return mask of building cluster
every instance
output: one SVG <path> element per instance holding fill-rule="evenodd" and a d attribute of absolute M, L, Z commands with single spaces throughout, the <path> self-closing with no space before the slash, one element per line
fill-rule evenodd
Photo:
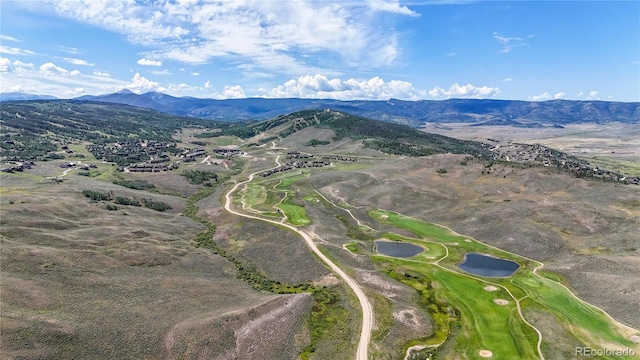
<path fill-rule="evenodd" d="M 277 173 L 288 171 L 293 169 L 310 168 L 314 168 L 328 166 L 331 164 L 329 161 L 323 160 L 319 160 L 309 161 L 305 160 L 303 161 L 297 161 L 286 164 L 276 168 L 265 171 L 260 174 L 261 177 L 267 177 Z"/>
<path fill-rule="evenodd" d="M 243 155 L 245 153 L 241 150 L 236 148 L 219 148 L 214 150 L 215 153 L 220 156 L 230 157 L 231 156 Z"/>
<path fill-rule="evenodd" d="M 174 170 L 179 168 L 179 161 L 170 164 L 166 163 L 159 164 L 157 163 L 143 163 L 133 164 L 129 165 L 126 169 L 130 172 L 154 172 L 169 171 Z M 125 167 L 121 167 L 117 169 L 125 172 Z"/>
<path fill-rule="evenodd" d="M 357 158 L 341 156 L 339 155 L 322 155 L 322 159 L 329 160 L 343 161 L 352 162 L 357 162 Z"/>
<path fill-rule="evenodd" d="M 159 158 L 167 152 L 172 153 L 176 153 L 176 144 L 169 142 L 161 142 L 141 140 L 132 140 L 130 141 L 123 141 L 106 145 L 88 145 L 87 148 L 96 158 L 111 162 L 116 162 L 120 163 L 124 162 L 139 162 L 143 160 L 154 158 Z"/>
<path fill-rule="evenodd" d="M 528 163 L 540 165 L 547 167 L 553 166 L 561 170 L 569 172 L 578 177 L 590 177 L 597 178 L 609 181 L 616 181 L 631 184 L 640 185 L 640 178 L 631 176 L 625 176 L 616 172 L 601 169 L 585 161 L 562 152 L 556 151 L 545 146 L 537 144 L 529 144 L 509 143 L 506 145 L 495 145 L 489 149 L 493 155 L 493 160 L 509 162 Z"/>
<path fill-rule="evenodd" d="M 12 166 L 10 166 L 1 170 L 2 171 L 8 173 L 22 172 L 25 170 L 31 169 L 35 164 L 33 161 L 17 162 L 12 161 L 8 163 Z"/>

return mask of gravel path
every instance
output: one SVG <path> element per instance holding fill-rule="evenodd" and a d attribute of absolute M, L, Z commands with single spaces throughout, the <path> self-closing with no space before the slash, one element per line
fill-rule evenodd
<path fill-rule="evenodd" d="M 232 195 L 239 187 L 252 181 L 255 175 L 264 171 L 262 170 L 257 172 L 250 174 L 248 179 L 238 183 L 226 194 L 224 207 L 229 212 L 239 216 L 258 220 L 271 223 L 275 225 L 283 226 L 295 232 L 304 239 L 308 247 L 348 285 L 354 292 L 359 300 L 362 311 L 362 322 L 360 338 L 356 355 L 356 360 L 368 360 L 368 349 L 373 323 L 373 310 L 371 305 L 363 291 L 356 281 L 349 276 L 339 267 L 321 252 L 310 235 L 291 225 L 277 221 L 263 218 L 238 212 L 231 208 L 232 200 Z M 275 168 L 280 166 L 279 154 L 274 161 L 278 164 Z"/>

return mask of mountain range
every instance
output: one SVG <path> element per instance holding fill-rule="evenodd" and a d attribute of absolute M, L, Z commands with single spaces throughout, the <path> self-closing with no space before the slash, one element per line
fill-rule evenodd
<path fill-rule="evenodd" d="M 394 99 L 383 101 L 357 100 L 347 101 L 324 99 L 281 98 L 277 99 L 259 98 L 228 99 L 222 100 L 188 97 L 176 97 L 156 92 L 138 94 L 125 90 L 115 93 L 97 96 L 87 95 L 73 99 L 124 104 L 151 109 L 167 113 L 198 118 L 227 121 L 262 120 L 301 110 L 331 109 L 369 118 L 406 124 L 416 127 L 422 126 L 426 123 L 443 123 L 462 122 L 477 125 L 507 125 L 523 127 L 542 127 L 553 126 L 560 127 L 567 124 L 592 122 L 602 124 L 611 122 L 640 123 L 640 102 L 579 101 L 567 100 L 532 101 L 475 99 L 462 99 L 409 101 Z M 44 99 L 40 96 L 17 93 L 3 93 L 0 101 Z"/>

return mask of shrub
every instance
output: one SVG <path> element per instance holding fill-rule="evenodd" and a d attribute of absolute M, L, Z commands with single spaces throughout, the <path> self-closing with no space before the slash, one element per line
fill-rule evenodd
<path fill-rule="evenodd" d="M 441 168 L 436 171 L 439 174 L 444 174 L 448 172 L 447 169 L 443 168 Z"/>
<path fill-rule="evenodd" d="M 212 180 L 217 182 L 219 176 L 214 172 L 210 171 L 192 170 L 186 170 L 182 175 L 186 177 L 188 180 L 190 182 L 197 185 L 204 183 L 205 181 Z"/>
<path fill-rule="evenodd" d="M 149 190 L 157 188 L 151 183 L 145 180 L 126 180 L 122 179 L 120 180 L 113 181 L 114 184 L 126 187 L 131 189 L 142 190 Z"/>
<path fill-rule="evenodd" d="M 161 201 L 154 201 L 150 199 L 143 199 L 144 206 L 151 209 L 162 212 L 164 211 L 172 208 L 170 205 Z"/>
<path fill-rule="evenodd" d="M 89 197 L 91 200 L 96 201 L 100 201 L 104 200 L 109 201 L 111 200 L 111 194 L 109 193 L 99 191 L 91 190 L 83 190 L 83 192 L 82 192 L 85 197 Z"/>
<path fill-rule="evenodd" d="M 140 201 L 134 198 L 120 197 L 116 197 L 114 201 L 117 204 L 129 206 L 141 206 L 141 205 Z"/>
<path fill-rule="evenodd" d="M 307 146 L 312 146 L 314 147 L 318 145 L 326 145 L 330 144 L 330 141 L 319 140 L 314 138 L 305 144 Z"/>

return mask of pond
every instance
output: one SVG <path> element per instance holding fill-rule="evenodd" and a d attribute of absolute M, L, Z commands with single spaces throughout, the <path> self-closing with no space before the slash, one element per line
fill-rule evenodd
<path fill-rule="evenodd" d="M 477 275 L 491 277 L 507 277 L 512 275 L 520 266 L 518 263 L 511 261 L 497 258 L 475 253 L 469 253 L 465 255 L 465 261 L 457 266 L 467 272 Z"/>
<path fill-rule="evenodd" d="M 422 247 L 408 243 L 400 242 L 389 241 L 385 241 L 377 240 L 375 243 L 377 252 L 386 255 L 395 257 L 406 258 L 411 257 L 423 252 L 424 250 Z"/>

